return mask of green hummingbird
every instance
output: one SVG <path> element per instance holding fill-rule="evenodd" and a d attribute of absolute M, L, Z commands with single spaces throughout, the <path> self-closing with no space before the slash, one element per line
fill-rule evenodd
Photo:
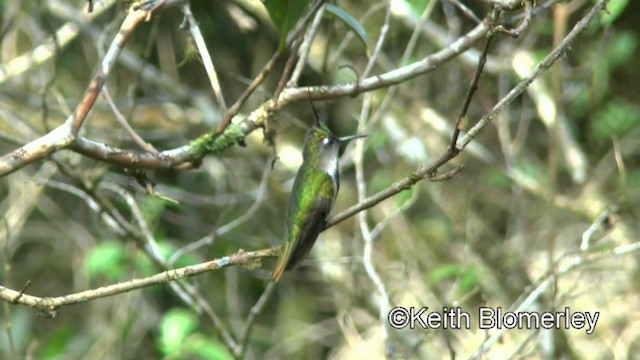
<path fill-rule="evenodd" d="M 272 280 L 277 283 L 285 271 L 295 268 L 306 256 L 313 246 L 320 232 L 325 229 L 327 217 L 334 205 L 339 188 L 339 174 L 338 165 L 340 145 L 355 139 L 367 136 L 358 134 L 344 137 L 336 137 L 319 117 L 314 106 L 315 123 L 306 134 L 303 152 L 303 162 L 298 170 L 289 199 L 285 225 L 285 242 L 282 248 L 280 257 L 272 275 Z"/>

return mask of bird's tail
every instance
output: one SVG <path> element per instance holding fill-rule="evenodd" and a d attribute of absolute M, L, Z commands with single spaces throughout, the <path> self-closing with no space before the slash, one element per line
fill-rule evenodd
<path fill-rule="evenodd" d="M 285 270 L 285 265 L 283 260 L 282 262 L 282 258 L 280 258 L 273 272 L 272 277 L 272 281 L 274 282 L 278 282 L 282 276 Z"/>
<path fill-rule="evenodd" d="M 292 254 L 293 247 L 290 242 L 286 242 L 281 249 L 281 253 L 279 257 L 278 261 L 272 275 L 272 282 L 278 282 L 286 270 Z"/>

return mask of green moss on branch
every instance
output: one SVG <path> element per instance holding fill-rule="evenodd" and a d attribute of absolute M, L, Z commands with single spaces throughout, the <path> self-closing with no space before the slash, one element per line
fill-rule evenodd
<path fill-rule="evenodd" d="M 231 147 L 237 145 L 243 145 L 245 136 L 240 126 L 236 124 L 230 124 L 223 133 L 218 136 L 215 135 L 215 129 L 197 139 L 193 140 L 190 144 L 190 152 L 194 159 L 200 159 L 209 154 L 218 154 Z"/>

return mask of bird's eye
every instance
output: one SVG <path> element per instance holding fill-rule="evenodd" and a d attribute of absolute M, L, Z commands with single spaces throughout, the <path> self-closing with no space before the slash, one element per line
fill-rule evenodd
<path fill-rule="evenodd" d="M 323 145 L 326 146 L 330 144 L 330 140 L 327 136 L 327 138 L 324 138 L 322 142 Z"/>

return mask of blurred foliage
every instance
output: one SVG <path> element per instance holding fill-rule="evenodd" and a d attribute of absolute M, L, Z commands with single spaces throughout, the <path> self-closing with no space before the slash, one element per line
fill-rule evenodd
<path fill-rule="evenodd" d="M 363 43 L 366 48 L 368 41 L 368 37 L 365 29 L 358 22 L 355 18 L 345 11 L 339 7 L 332 4 L 327 4 L 325 10 L 334 15 L 339 19 L 345 23 L 359 38 Z"/>
<path fill-rule="evenodd" d="M 640 74 L 638 1 L 612 0 L 608 7 L 570 47 L 569 51 L 521 97 L 497 118 L 443 172 L 463 163 L 466 169 L 447 182 L 423 182 L 366 211 L 366 222 L 377 233 L 372 258 L 394 306 L 460 307 L 473 314 L 479 306 L 510 307 L 563 254 L 577 252 L 585 232 L 604 210 L 617 209 L 592 235 L 593 253 L 638 242 L 640 183 Z M 163 272 L 129 233 L 114 230 L 104 217 L 111 210 L 141 238 L 140 214 L 162 255 L 175 268 L 280 244 L 289 189 L 298 165 L 305 130 L 313 117 L 308 103 L 286 105 L 268 124 L 277 135 L 275 149 L 266 145 L 260 129 L 246 138 L 246 148 L 233 145 L 220 154 L 207 156 L 197 169 L 144 171 L 159 194 L 180 201 L 177 205 L 152 196 L 125 170 L 65 150 L 0 179 L 0 285 L 36 296 L 61 296 Z M 127 5 L 124 1 L 94 0 L 95 18 L 86 23 L 85 0 L 0 1 L 0 148 L 4 154 L 58 126 L 76 106 L 101 58 L 124 18 Z M 355 217 L 323 232 L 308 260 L 297 270 L 287 273 L 257 318 L 247 352 L 248 359 L 384 358 L 378 294 L 363 266 L 363 234 Z M 232 357 L 209 317 L 184 304 L 166 284 L 62 308 L 55 319 L 40 318 L 34 309 L 3 302 L 0 312 L 0 358 L 75 359 L 228 359 Z M 179 10 L 169 8 L 136 30 L 125 49 L 139 63 L 118 62 L 106 83 L 117 107 L 141 137 L 160 150 L 180 147 L 216 129 L 223 114 L 212 94 L 210 83 Z M 457 57 L 427 74 L 389 88 L 374 90 L 363 159 L 367 195 L 383 190 L 443 154 L 449 145 L 451 130 L 476 67 L 476 58 Z M 486 355 L 493 358 L 527 355 L 533 358 L 625 358 L 640 341 L 637 315 L 638 256 L 611 257 L 560 277 L 536 304 L 536 308 L 602 312 L 594 335 L 577 330 L 553 331 L 552 336 L 514 329 Z M 231 104 L 281 46 L 297 21 L 308 12 L 311 1 L 191 1 L 192 9 L 211 54 L 227 104 Z M 384 24 L 386 1 L 330 1 L 299 82 L 300 86 L 352 82 L 357 78 L 347 65 L 362 73 Z M 543 59 L 595 1 L 571 0 L 539 13 L 521 38 L 497 36 L 469 112 L 470 126 L 521 80 L 514 70 L 517 53 Z M 248 315 L 268 282 L 274 261 L 266 260 L 247 266 L 213 271 L 188 279 L 235 338 L 240 338 Z M 472 330 L 389 330 L 398 358 L 438 358 L 454 349 L 459 358 L 466 358 L 483 342 L 486 332 Z M 477 25 L 450 1 L 438 1 L 426 21 L 408 63 L 432 55 Z M 381 74 L 398 68 L 415 27 L 432 0 L 392 1 L 388 37 L 371 75 Z M 83 128 L 82 136 L 120 148 L 138 149 L 101 96 Z M 316 103 L 322 115 L 338 135 L 355 133 L 363 95 Z M 60 45 L 56 56 L 5 80 L 4 73 L 66 24 L 77 24 L 78 33 Z M 357 203 L 352 148 L 345 149 L 336 212 Z M 240 111 L 241 119 L 274 94 L 286 60 L 281 61 Z M 480 18 L 489 12 L 485 1 L 459 0 Z M 548 126 L 542 118 L 550 103 L 564 127 Z M 505 11 L 504 17 L 515 27 L 519 11 Z M 586 176 L 580 181 L 574 174 L 582 159 Z M 158 70 L 155 76 L 145 76 L 144 68 Z M 480 41 L 468 53 L 479 53 Z M 278 158 L 268 172 L 274 151 Z M 205 245 L 189 251 L 198 241 Z"/>
<path fill-rule="evenodd" d="M 128 274 L 125 267 L 127 258 L 126 255 L 126 248 L 120 243 L 112 241 L 104 241 L 99 244 L 87 255 L 85 267 L 88 273 L 89 277 L 94 277 L 103 276 L 112 281 L 120 281 L 125 279 L 125 274 Z"/>
<path fill-rule="evenodd" d="M 231 356 L 222 345 L 212 340 L 208 337 L 195 331 L 198 327 L 198 321 L 194 314 L 189 311 L 177 308 L 169 310 L 162 318 L 159 329 L 160 335 L 158 340 L 160 349 L 167 359 L 179 359 L 190 358 L 194 356 L 209 359 L 231 359 Z"/>
<path fill-rule="evenodd" d="M 305 12 L 306 7 L 311 3 L 307 0 L 299 1 L 301 0 L 265 0 L 265 6 L 272 20 L 281 33 L 279 50 L 284 51 L 287 38 L 289 31 L 293 29 L 295 25 Z"/>

